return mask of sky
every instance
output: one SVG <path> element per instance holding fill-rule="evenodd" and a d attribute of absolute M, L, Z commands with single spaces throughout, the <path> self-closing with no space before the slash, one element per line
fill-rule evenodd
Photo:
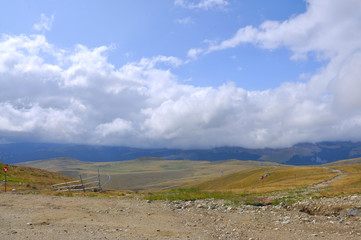
<path fill-rule="evenodd" d="M 304 142 L 337 141 L 361 141 L 361 1 L 357 0 L 172 0 L 108 0 L 104 1 L 88 0 L 0 0 L 0 143 L 19 142 L 44 142 L 116 145 L 146 148 L 181 148 L 186 149 L 237 146 L 252 148 L 281 148 Z"/>

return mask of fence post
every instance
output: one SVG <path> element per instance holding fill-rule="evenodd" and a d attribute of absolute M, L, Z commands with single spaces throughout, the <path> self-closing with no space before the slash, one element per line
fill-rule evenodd
<path fill-rule="evenodd" d="M 100 177 L 99 167 L 98 169 L 98 184 L 100 192 L 102 190 L 101 186 Z"/>
<path fill-rule="evenodd" d="M 80 173 L 80 177 L 82 188 L 83 188 L 83 192 L 85 192 L 85 188 L 83 182 L 81 175 Z"/>
<path fill-rule="evenodd" d="M 66 185 L 69 192 L 70 192 L 70 188 L 68 184 L 64 178 L 64 180 Z"/>

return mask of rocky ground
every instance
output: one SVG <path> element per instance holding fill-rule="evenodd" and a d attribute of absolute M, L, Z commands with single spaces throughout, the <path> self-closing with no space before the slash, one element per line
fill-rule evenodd
<path fill-rule="evenodd" d="M 24 195 L 13 193 L 0 193 L 0 239 L 247 239 L 332 239 L 361 239 L 361 196 L 352 196 L 340 198 L 309 199 L 290 205 L 281 204 L 277 206 L 250 206 L 246 205 L 232 206 L 225 201 L 217 200 L 179 201 L 170 202 L 166 201 L 149 201 L 137 199 L 119 199 L 80 197 L 65 197 L 41 195 Z"/>

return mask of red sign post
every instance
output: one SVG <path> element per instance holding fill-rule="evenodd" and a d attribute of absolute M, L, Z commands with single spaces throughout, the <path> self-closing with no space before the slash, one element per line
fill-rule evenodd
<path fill-rule="evenodd" d="M 3 170 L 5 174 L 5 193 L 6 191 L 7 177 L 7 174 L 8 168 L 6 167 L 4 167 Z"/>

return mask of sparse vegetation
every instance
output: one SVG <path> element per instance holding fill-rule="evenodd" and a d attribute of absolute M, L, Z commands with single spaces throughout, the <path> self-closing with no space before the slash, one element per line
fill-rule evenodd
<path fill-rule="evenodd" d="M 51 222 L 56 222 L 55 226 L 61 226 L 59 232 L 63 231 L 64 227 L 60 225 L 59 214 L 67 208 L 66 219 L 73 215 L 68 226 L 72 227 L 75 222 L 82 221 L 81 226 L 87 226 L 86 229 L 94 226 L 93 218 L 104 219 L 108 218 L 106 222 L 112 222 L 111 227 L 107 234 L 124 234 L 128 232 L 121 230 L 114 230 L 113 226 L 119 226 L 119 219 L 131 221 L 137 220 L 131 225 L 138 224 L 133 233 L 138 232 L 141 227 L 150 226 L 151 233 L 160 234 L 166 233 L 162 228 L 169 222 L 175 225 L 174 216 L 183 218 L 174 229 L 185 228 L 189 237 L 189 229 L 196 230 L 201 229 L 196 234 L 201 233 L 208 228 L 210 233 L 219 228 L 220 237 L 224 237 L 224 230 L 226 226 L 233 226 L 226 231 L 234 235 L 237 230 L 234 226 L 244 226 L 235 239 L 240 239 L 243 234 L 250 229 L 250 220 L 254 227 L 252 231 L 259 234 L 259 225 L 272 226 L 270 230 L 263 227 L 263 231 L 269 231 L 267 236 L 273 236 L 275 229 L 286 228 L 284 236 L 288 236 L 290 226 L 301 229 L 304 235 L 303 226 L 314 227 L 306 233 L 309 237 L 317 226 L 317 232 L 323 231 L 329 225 L 328 221 L 334 221 L 329 231 L 333 231 L 336 225 L 341 229 L 351 228 L 356 230 L 358 222 L 352 225 L 346 225 L 338 219 L 341 214 L 358 214 L 361 182 L 361 164 L 320 167 L 293 167 L 279 165 L 275 167 L 265 166 L 247 167 L 240 171 L 213 175 L 217 170 L 226 168 L 222 164 L 235 168 L 239 162 L 227 162 L 195 165 L 192 174 L 208 173 L 213 171 L 203 182 L 190 184 L 168 190 L 107 191 L 103 192 L 55 192 L 50 189 L 51 184 L 72 180 L 59 174 L 38 169 L 12 166 L 8 166 L 9 189 L 15 188 L 18 192 L 32 194 L 43 194 L 39 196 L 24 196 L 16 194 L 4 194 L 5 197 L 22 203 L 26 210 L 29 205 L 27 198 L 40 199 L 44 201 L 36 209 L 47 207 L 47 213 L 52 212 Z M 139 184 L 147 179 L 151 181 L 157 176 L 163 176 L 157 181 L 170 181 L 169 178 L 184 177 L 180 168 L 190 167 L 189 163 L 182 165 L 174 165 L 152 166 L 147 162 L 146 167 L 150 168 L 159 167 L 166 169 L 162 172 L 137 172 L 136 176 L 141 178 L 133 180 Z M 13 216 L 12 204 L 8 201 L 0 206 Z M 34 223 L 34 229 L 50 222 L 46 221 Z M 29 216 L 29 210 L 21 221 L 22 225 Z M 159 219 L 164 221 L 155 229 L 153 223 L 158 223 Z M 348 195 L 341 198 L 332 198 L 332 196 Z M 343 236 L 349 236 L 349 231 L 344 231 Z M 59 196 L 58 200 L 54 202 L 54 196 Z M 322 220 L 316 215 L 324 215 Z M 343 176 L 331 182 L 337 176 Z M 168 230 L 173 225 L 167 225 Z M 100 229 L 104 229 L 103 222 Z M 335 173 L 334 168 L 340 171 Z M 145 224 L 138 223 L 143 220 Z M 338 234 L 336 239 L 341 239 Z M 213 180 L 207 178 L 213 176 Z M 35 211 L 36 217 L 39 212 Z M 83 207 L 79 208 L 81 202 Z"/>
<path fill-rule="evenodd" d="M 332 170 L 320 167 L 290 167 L 266 168 L 262 167 L 258 168 L 249 169 L 200 183 L 191 185 L 192 187 L 196 187 L 202 190 L 229 191 L 244 193 L 261 193 L 263 194 L 272 192 L 299 189 L 312 185 L 326 181 L 340 174 L 332 171 Z M 261 176 L 267 176 L 263 180 Z"/>
<path fill-rule="evenodd" d="M 36 192 L 41 191 L 45 192 L 47 191 L 51 191 L 51 185 L 57 183 L 63 182 L 65 180 L 69 181 L 73 180 L 73 179 L 54 172 L 51 172 L 35 168 L 24 167 L 5 164 L 1 163 L 0 168 L 2 170 L 4 166 L 8 166 L 7 179 L 7 189 L 16 189 L 17 192 L 32 193 L 36 190 Z M 1 181 L 4 181 L 4 174 L 1 170 L 0 177 Z M 3 184 L 1 187 L 4 188 Z"/>
<path fill-rule="evenodd" d="M 125 173 L 117 175 L 112 175 L 112 181 L 120 182 L 127 187 L 127 180 L 132 180 L 134 184 L 140 185 L 146 181 L 152 183 L 144 187 L 153 186 L 147 191 L 141 190 L 128 193 L 117 191 L 102 193 L 94 193 L 78 194 L 93 197 L 143 197 L 150 200 L 173 200 L 221 199 L 227 200 L 231 205 L 244 204 L 256 205 L 261 202 L 266 205 L 270 204 L 277 205 L 282 203 L 289 204 L 296 201 L 311 197 L 315 198 L 360 193 L 361 189 L 361 164 L 345 165 L 336 164 L 332 166 L 324 167 L 316 166 L 296 167 L 277 165 L 259 167 L 253 162 L 232 161 L 214 162 L 168 161 L 150 160 L 145 161 L 136 160 L 132 161 L 116 163 L 128 169 L 134 171 L 138 169 L 136 174 Z M 8 187 L 17 189 L 24 192 L 48 193 L 53 194 L 50 185 L 56 183 L 63 182 L 67 179 L 72 180 L 59 174 L 38 169 L 13 166 L 9 166 L 8 179 Z M 337 169 L 348 174 L 320 189 L 310 189 L 310 186 L 329 180 L 343 173 L 333 171 L 332 169 Z M 109 163 L 98 163 L 94 165 L 89 163 L 86 168 L 91 169 L 100 164 L 107 168 L 113 164 Z M 150 190 L 157 187 L 166 185 L 172 190 Z M 159 169 L 161 167 L 164 171 L 148 172 L 148 169 Z M 191 180 L 199 182 L 204 178 L 203 182 L 184 185 Z M 75 194 L 66 193 L 56 193 L 63 196 L 71 196 Z M 186 168 L 190 175 L 185 175 L 183 170 L 173 170 Z M 141 172 L 141 162 L 145 162 L 144 171 Z M 206 177 L 201 176 L 209 171 L 213 172 Z M 231 173 L 238 167 L 243 170 Z M 133 178 L 116 178 L 125 175 Z M 179 180 L 180 184 L 170 184 Z M 76 169 L 81 169 L 81 165 L 77 165 Z M 162 183 L 156 184 L 155 180 Z M 3 163 L 0 167 L 6 166 Z M 182 189 L 176 186 L 183 186 Z M 263 181 L 260 176 L 264 176 Z"/>
<path fill-rule="evenodd" d="M 180 200 L 187 200 L 208 199 L 217 199 L 234 200 L 239 198 L 240 194 L 236 194 L 231 192 L 217 192 L 201 191 L 200 189 L 196 188 L 190 188 L 188 189 L 177 189 L 166 191 L 158 191 L 149 193 L 145 193 L 145 199 L 150 200 L 167 200 L 171 201 Z"/>
<path fill-rule="evenodd" d="M 246 169 L 250 169 L 261 166 L 277 166 L 280 164 L 266 162 L 248 161 L 233 160 L 212 162 L 206 161 L 170 160 L 162 160 L 155 158 L 144 158 L 135 160 L 114 162 L 84 162 L 74 159 L 62 159 L 54 159 L 21 163 L 20 165 L 35 167 L 47 170 L 55 170 L 60 173 L 71 177 L 78 178 L 80 173 L 84 176 L 89 176 L 97 174 L 99 168 L 101 173 L 103 182 L 107 180 L 107 175 L 111 175 L 112 181 L 106 186 L 112 189 L 125 190 L 161 190 L 179 188 L 190 184 L 223 176 Z"/>

